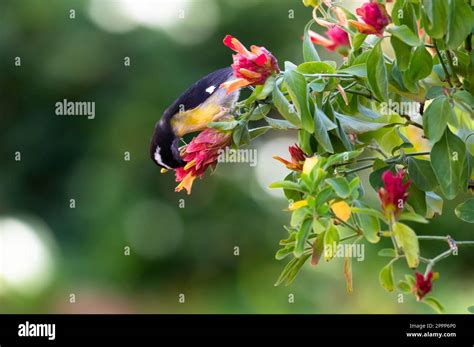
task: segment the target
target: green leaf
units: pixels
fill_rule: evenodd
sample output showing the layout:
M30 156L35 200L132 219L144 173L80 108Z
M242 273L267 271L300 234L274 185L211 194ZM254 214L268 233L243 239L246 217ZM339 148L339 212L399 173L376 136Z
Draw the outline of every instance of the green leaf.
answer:
M354 36L351 37L352 41L352 50L355 51L359 49L367 37L367 35L362 33L357 32Z
M292 245L288 245L283 248L280 249L276 252L275 257L276 260L281 260L283 259L293 252L294 248L294 247L293 243Z
M291 190L295 190L303 192L305 192L305 191L298 183L287 180L283 180L285 181L278 181L273 183L269 185L269 188L276 189L274 188L279 188Z
M294 258L298 260L297 261L288 274L287 281L286 285L290 285L294 280L304 264L305 264L307 260L310 256L312 254L306 254L298 258Z
M426 224L428 223L428 220L427 220L422 216L418 214L411 212L404 212L399 216L399 220L409 221Z
M474 314L474 306L469 306L468 308L467 306L467 311L473 314Z
M294 258L288 262L281 273L276 282L273 286L277 286L284 282L287 279L290 272L295 266L299 259L298 258Z
M421 44L420 40L419 39L411 30L408 26L404 25L399 25L401 26L396 26L390 27L386 30L389 32L395 37L410 46L417 46Z
M431 73L433 64L432 56L430 54L424 46L417 46L412 55L408 69L403 76L403 80L404 84L412 90L416 87L417 82L428 76Z
M250 140L250 137L247 125L245 123L244 125L240 125L235 128L234 127L233 136L233 142L238 146L249 144Z
M417 20L414 7L412 2L416 1L410 1L402 0L400 1L396 1L393 7L392 12L393 16L392 17L393 22L397 25L401 25L406 24L413 33L417 33ZM420 0L416 0L417 4Z
M458 193L464 189L467 182L462 178L467 176L466 172L468 168L466 157L466 147L463 141L455 135L447 128L442 138L433 147L431 153L431 165L438 181L442 192L448 200L454 199Z
M301 129L298 132L298 143L300 144L300 148L306 153L312 153L314 152L312 148L311 140L313 139L312 134L308 133L308 132Z
M396 251L392 248L386 248L378 251L378 256L384 257L388 257L393 258L397 257L397 255Z
M298 115L295 111L294 106L290 104L278 87L273 89L272 99L273 104L281 115L287 120L294 125L301 128L301 121Z
M271 109L271 105L267 104L262 104L264 105L259 105L253 110L251 115L249 118L249 120L254 121L260 120L261 119L269 113Z
M436 311L438 313L442 313L445 311L443 305L435 298L431 296L423 298L422 302L426 304Z
M415 183L411 182L413 183L410 185L408 193L409 193L407 203L412 207L415 212L416 213L422 215L426 215L427 210L425 193L417 187Z
M350 151L354 149L354 147L351 141L345 131L343 129L340 120L336 118L335 120L337 125L337 133L338 137L341 141L345 149Z
M314 136L319 144L324 148L327 152L334 153L334 151L324 120L327 116L325 115L323 111L316 107L314 119Z
M266 133L272 127L264 126L262 127L254 128L250 130L249 131L249 135L251 140L253 140L258 137Z
M311 254L307 254L299 258L294 258L288 262L274 285L277 286L286 281L286 285L287 285L291 284L296 277L299 271L304 264L307 260Z
M384 287L387 291L392 292L394 289L394 280L393 267L391 261L389 264L382 268L382 269L379 274L379 281L383 288Z
M291 227L295 228L299 228L304 220L307 216L309 213L308 209L306 207L302 207L293 211L291 216L290 223Z
M343 69L341 69L337 72L341 73L345 73L350 75L354 75L360 77L366 78L367 76L367 68L366 64L356 64Z
M326 168L327 168L333 165L339 164L346 163L353 159L358 157L363 151L363 149L358 149L360 150L348 151L340 153L337 153L328 157L328 159L324 166Z
M465 0L449 0L448 19L448 26L446 36L446 43L449 49L456 49L460 45L461 45L467 36L471 31L474 24L474 14L471 8Z
M298 66L296 70L300 73L305 74L314 74L331 73L335 73L336 69L331 65L325 62L317 61L313 61L309 62L305 62L299 65Z
M455 213L458 218L466 222L470 223L474 223L474 198L471 198L466 201L458 205L455 209Z
M306 82L304 76L294 70L290 70L285 72L284 79L291 99L297 111L300 116L303 129L311 133L315 132L314 131L314 122L310 113L308 106L308 98L307 93Z
M448 16L448 0L436 0L436 2L432 0L423 0L423 10L424 28L427 33L433 38L437 39L441 39L444 35L446 31L446 23Z
M413 145L407 137L402 133L401 128L403 127L399 126L395 126L397 127L394 127L395 131L402 142L401 144L397 146L392 149L392 155L398 151L402 148L411 148L415 147Z
M330 178L326 179L326 181L334 190L338 196L344 199L348 197L351 193L349 185L347 181L344 177L338 177L334 178Z
M312 223L312 229L314 233L318 235L324 233L324 232L326 229L326 227L317 219L319 218L314 217Z
M353 213L364 214L369 215L377 218L383 220L385 219L384 215L380 212L371 208L353 207L351 209Z
M366 207L368 206L359 201L354 202L358 207L351 208L351 211L357 214L358 223L363 232L365 238L371 243L376 243L380 241L380 237L378 234L381 230L379 219L383 219L383 216L380 212Z
M288 121L287 120L271 118L265 116L264 118L269 125L271 127L275 129L284 130L292 129L296 129L299 127L297 127Z
M288 201L297 201L302 200L302 196L303 192L300 191L295 189L296 188L293 184L289 189L283 188L284 194ZM284 181L287 181L295 183L298 179L295 174L297 173L295 172L291 172L285 177ZM304 190L303 186L300 188Z
M326 82L322 79L324 78L319 78L321 79L316 79L312 81L308 84L309 88L311 88L311 91L318 92L318 93L324 91L324 90L326 87Z
M412 287L416 284L416 280L414 276L406 274L405 277L407 283Z
M383 173L388 170L395 174L396 172L395 166L394 164L390 165L387 166L383 160L377 159L374 163L374 170L369 176L369 182L373 189L377 191L382 187L384 186L384 184L382 178Z
M276 84L276 80L275 75L270 75L265 82L262 89L256 97L257 100L263 100L267 98L272 92L275 87Z
M424 191L430 191L434 189L438 184L436 177L431 166L430 161L417 159L412 157L408 157L408 171L410 179L415 183L418 188Z
M349 183L350 193L354 199L357 199L361 194L361 197L364 193L364 191L363 187L360 182L360 177L356 175Z
M337 249L336 249L339 242L339 234L337 229L332 222L329 222L328 225L326 232L324 234L324 251L325 249L324 256L325 260L327 261L331 260L334 256L336 252Z
M449 119L455 116L448 99L446 96L442 96L433 100L424 113L422 118L423 120L423 126L425 131L425 135L434 143L438 142L443 135L447 125Z
M348 116L335 112L335 116L340 122L342 129L346 132L350 133L361 134L372 131L375 131L382 128L387 125L387 123L371 122L359 119L352 116Z
M399 281L398 286L398 287L402 292L409 293L411 292L411 288L409 284L407 282L403 281Z
M302 256L305 250L306 242L310 233L312 229L312 219L306 219L302 224L296 236L296 243L294 251L294 256L298 258Z
M329 200L335 198L335 195L332 190L331 187L327 187L323 189L317 194L315 201L315 205L318 206L322 205L323 204Z
M208 127L223 131L226 131L231 130L238 126L240 124L239 121L234 120L232 121L225 121L213 122L209 122L207 125Z
M394 235L398 245L403 249L408 266L413 269L417 267L419 263L419 246L418 239L415 232L411 228L406 225L399 222L395 222L392 227Z
M379 100L384 101L388 99L388 80L386 68L380 40L372 50L369 54L367 61L367 75L369 84L372 90L375 95Z
M442 214L443 204L443 199L439 196L433 192L426 192L426 196L427 210L426 218L432 218L436 215L440 215Z
M359 112L365 116L366 116L373 119L378 119L382 116L381 115L375 112L370 108L363 106L359 101L357 108Z
M403 72L407 70L410 62L410 60L412 48L411 46L406 44L394 36L392 36L391 39L391 44L395 53L398 69Z
M311 26L314 22L315 21L311 20L306 25L304 29L303 40L303 56L304 60L308 62L311 61L320 61L320 58L318 54L314 45L309 36L309 31L311 27Z

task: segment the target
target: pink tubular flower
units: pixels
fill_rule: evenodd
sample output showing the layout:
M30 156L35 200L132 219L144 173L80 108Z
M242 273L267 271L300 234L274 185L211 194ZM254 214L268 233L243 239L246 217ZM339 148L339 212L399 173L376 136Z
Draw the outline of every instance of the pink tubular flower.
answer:
M214 168L217 163L217 159L219 155L219 151L230 145L231 139L231 134L228 132L221 132L214 129L206 129L200 133L187 145L183 148L181 153L183 160L188 163L183 167L175 170L175 177L177 182L180 182L174 191L179 192L184 188L187 192L189 196L191 193L192 184L196 177L202 177L209 166Z
M274 156L273 158L279 161L285 165L288 169L295 171L302 171L304 162L308 156L307 156L297 144L293 145L288 148L290 153L291 158L291 162L284 159L278 156Z
M366 34L374 34L378 36L382 36L385 27L391 22L391 18L390 18L384 5L376 2L369 2L363 4L361 8L356 9L356 14L362 18L363 23L358 21L350 20L349 22L356 27L359 32Z
M230 35L227 35L223 41L225 45L236 52L233 56L233 62L232 66L236 79L222 83L220 88L226 88L228 94L242 87L250 85L260 85L264 84L268 77L274 73L280 71L276 59L266 48L253 45L250 47L250 51L238 40Z
M388 170L383 173L382 178L384 186L379 189L378 194L384 211L387 217L396 217L400 214L403 209L408 196L407 190L411 183L409 180L405 183L403 183L404 178L404 174L405 174L403 170L398 171L396 175L393 175L391 171Z
M321 45L330 51L333 51L340 48L347 48L350 44L349 37L346 31L345 31L338 26L334 26L326 31L327 38L321 35L310 30L309 33L312 42L316 44Z
M416 278L416 282L413 287L413 292L417 298L418 301L423 299L424 296L431 291L432 287L432 282L433 274L430 270L426 277L422 274L418 272L415 273Z

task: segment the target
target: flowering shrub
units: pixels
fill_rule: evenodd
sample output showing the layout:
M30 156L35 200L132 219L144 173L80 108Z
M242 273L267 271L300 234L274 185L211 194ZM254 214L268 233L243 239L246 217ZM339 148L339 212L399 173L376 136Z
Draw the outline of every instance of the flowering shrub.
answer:
M288 200L291 217L287 226L288 237L280 242L281 247L275 255L278 260L289 259L275 285L290 284L306 262L317 265L322 257L328 262L337 255L336 248L343 244L355 245L365 240L376 245L382 237L391 240L392 247L379 250L379 256L391 258L378 274L381 286L389 291L399 290L408 293L439 311L443 310L441 303L430 295L439 273L433 271L439 261L457 252L474 241L458 241L449 235L417 234L406 222L425 223L442 213L442 201L468 195L472 185L474 60L472 50L474 18L473 11L465 0L411 1L374 1L365 3L353 14L336 2L315 0L303 0L304 5L313 7L313 17L303 30L303 62L296 64L286 60L281 71L274 56L266 48L253 46L249 52L235 37L227 36L223 43L236 52L233 58L234 79L221 86L231 91L252 85L253 92L248 98L237 103L232 117L208 124L210 128L197 137L184 149L183 158L188 164L176 172L177 180L181 182L177 189L186 188L189 193L193 178L203 174L207 167L216 165L216 149L227 145L227 139L234 148L242 146L271 129L296 130L298 134L297 144L289 148L290 158L274 157L288 168L288 175L269 187L275 189L282 189ZM434 258L425 258L421 247L425 240L438 240L446 243L446 250ZM370 184L379 196L379 204L367 204L359 173L368 170ZM474 223L474 198L467 198L455 211L457 216L466 222ZM316 47L342 55L343 63L338 65L333 61L321 61ZM343 270L349 293L353 290L350 254L345 254ZM395 262L406 263L407 273L396 285L394 267ZM315 33L316 25L324 27L325 36ZM271 109L281 114L281 119L269 116ZM412 272L424 266L425 273ZM215 132L227 132L218 137Z

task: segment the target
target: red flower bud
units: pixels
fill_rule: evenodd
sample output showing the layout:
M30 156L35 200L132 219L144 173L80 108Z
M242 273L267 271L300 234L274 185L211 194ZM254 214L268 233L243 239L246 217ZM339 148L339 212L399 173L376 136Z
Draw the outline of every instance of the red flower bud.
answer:
M235 79L222 83L221 88L226 88L228 94L242 87L250 85L260 85L264 84L268 77L274 73L280 71L276 59L266 48L253 45L250 47L250 51L238 40L230 35L227 35L223 41L225 45L238 53L233 55L233 63L231 66L234 72Z
M393 175L391 171L388 170L383 173L382 178L384 186L379 189L378 194L384 211L387 217L396 217L400 214L403 209L408 196L407 190L411 183L409 180L405 183L403 183L405 172L402 170L398 171L396 175Z
M364 23L352 20L349 22L356 27L359 32L366 34L374 34L378 36L382 36L385 27L391 22L391 18L388 14L384 5L376 2L369 2L363 4L360 8L356 9L356 14L360 16Z
M297 144L294 145L289 147L289 151L291 156L291 162L288 161L278 156L274 156L273 158L281 162L289 169L295 171L302 171L304 162L308 156L307 156Z
M413 291L417 298L417 300L422 300L425 295L431 291L432 287L432 283L433 273L429 272L426 277L422 274L418 272L415 273L416 279L416 283L414 284Z

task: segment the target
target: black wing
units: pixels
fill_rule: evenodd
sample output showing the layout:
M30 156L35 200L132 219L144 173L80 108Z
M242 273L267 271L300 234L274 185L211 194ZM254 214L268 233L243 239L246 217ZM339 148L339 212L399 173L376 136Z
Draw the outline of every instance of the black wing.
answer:
M201 104L216 91L217 91L222 83L226 81L232 76L233 72L231 67L227 67L215 71L202 78L190 87L165 110L163 117L168 122L172 117L174 115L180 111L180 107L185 109L183 111L194 109ZM205 90L211 87L215 87L212 93Z

